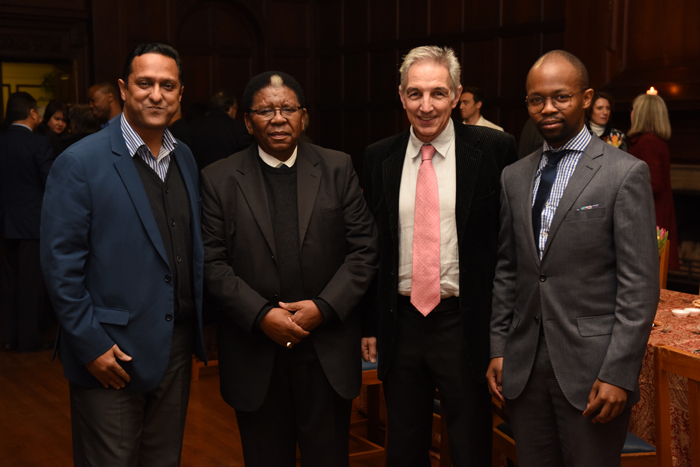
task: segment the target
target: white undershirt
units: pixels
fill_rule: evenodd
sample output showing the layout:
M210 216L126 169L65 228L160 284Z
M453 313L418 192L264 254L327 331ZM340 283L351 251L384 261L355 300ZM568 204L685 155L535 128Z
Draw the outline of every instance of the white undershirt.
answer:
M459 258L455 212L456 198L456 165L454 124L450 118L447 127L430 143L437 149L432 161L437 176L440 208L440 236L441 298L459 296ZM410 132L411 136L407 148L402 172L399 196L399 274L398 293L410 297L412 274L413 233L417 176L421 162L420 149L423 144L415 135L412 126Z
M258 147L258 152L259 156L263 161L267 165L274 168L278 168L284 165L290 168L293 167L297 157L297 152L298 146L295 148L293 153L287 161L281 161L265 152L259 145Z

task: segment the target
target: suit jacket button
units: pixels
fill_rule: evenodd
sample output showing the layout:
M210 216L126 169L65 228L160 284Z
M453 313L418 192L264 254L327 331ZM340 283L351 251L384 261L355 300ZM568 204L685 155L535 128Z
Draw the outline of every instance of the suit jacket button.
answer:
M165 275L164 279L166 283L167 283L171 282L171 278L172 279L170 275Z
M170 313L167 313L165 316L166 321L172 321L173 317L174 316Z
M539 318L540 320L539 316L535 316L534 319L535 322L538 323L539 323Z
M547 276L545 275L540 275L539 278L540 282L545 282L547 280Z

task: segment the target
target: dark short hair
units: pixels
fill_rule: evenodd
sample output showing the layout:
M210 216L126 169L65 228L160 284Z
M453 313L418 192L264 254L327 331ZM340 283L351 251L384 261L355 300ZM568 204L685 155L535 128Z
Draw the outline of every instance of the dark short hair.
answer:
M265 88L272 85L272 77L276 75L281 79L282 85L290 89L295 93L301 107L306 109L305 99L304 94L298 82L291 76L283 72L277 71L269 71L260 74L252 78L246 86L243 96L243 109L246 113L251 110L253 101L256 93Z
M473 96L475 104L476 103L483 102L483 101L485 97L484 93L479 88L472 86L465 86L467 87L463 87L463 89L462 94L467 93L471 93Z
M112 94L116 99L120 99L120 93L116 86L112 83L108 82L95 83L91 88L97 88L101 93L106 94Z
M210 103L210 111L228 111L231 107L237 103L236 99L231 93L223 89L216 92L212 97Z
M132 71L132 66L134 58L149 53L155 53L174 59L176 63L178 71L178 76L181 87L184 83L182 65L178 52L171 46L163 43L152 42L150 43L142 43L136 46L128 55L125 62L122 74L122 78L125 84L128 84L128 77Z
M589 88L589 75L585 66L581 60L570 52L563 50L552 50L542 55L533 65L530 70L531 71L534 67L548 59L556 57L564 60L570 64L574 68L580 79L581 88L585 90Z
M64 121L68 124L69 115L68 108L66 104L61 101L57 100L51 100L46 107L43 118L42 123L48 124L48 122L55 113L60 112L62 113Z
M38 111L37 101L29 94L25 92L14 92L9 95L7 104L6 115L6 122L10 124L14 122L24 120L28 118L32 109Z
M99 124L90 110L89 106L84 104L78 104L72 106L69 112L70 121L75 134L93 133L99 130Z

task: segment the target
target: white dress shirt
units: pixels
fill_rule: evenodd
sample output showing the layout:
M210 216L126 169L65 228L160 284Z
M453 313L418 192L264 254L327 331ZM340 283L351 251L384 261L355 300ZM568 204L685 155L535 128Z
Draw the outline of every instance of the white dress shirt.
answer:
M298 146L296 146L293 153L287 161L281 161L265 152L259 145L258 150L259 156L265 164L271 167L275 168L279 168L284 165L290 168L293 167L297 157L297 152Z
M441 298L459 296L459 258L455 212L456 198L456 165L454 124L450 118L447 126L440 135L431 142L436 150L432 160L438 182L440 213L440 270ZM418 173L421 164L420 149L423 144L415 135L411 126L410 138L407 148L402 172L399 196L399 274L398 293L409 297L411 292L412 270L413 236L416 189Z

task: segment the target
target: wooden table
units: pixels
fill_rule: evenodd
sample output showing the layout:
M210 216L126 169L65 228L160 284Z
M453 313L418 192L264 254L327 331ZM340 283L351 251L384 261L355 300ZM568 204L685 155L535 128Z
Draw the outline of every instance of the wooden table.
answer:
M654 370L653 347L660 345L668 345L691 352L700 348L700 335L691 333L693 331L700 332L700 316L695 317L677 318L670 312L673 309L694 307L691 302L700 297L693 295L662 289L656 316L656 320L661 322L661 326L655 327L650 336L639 380L641 398L638 404L633 408L630 423L630 431L651 444L655 444L654 433L655 426L653 378ZM674 466L683 467L690 467L690 448L687 380L676 375L671 375L671 403L673 435L672 446ZM665 328L669 332L662 333Z

